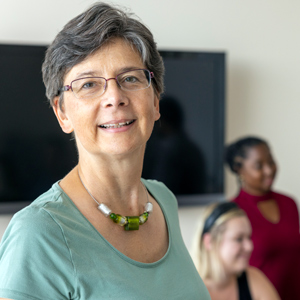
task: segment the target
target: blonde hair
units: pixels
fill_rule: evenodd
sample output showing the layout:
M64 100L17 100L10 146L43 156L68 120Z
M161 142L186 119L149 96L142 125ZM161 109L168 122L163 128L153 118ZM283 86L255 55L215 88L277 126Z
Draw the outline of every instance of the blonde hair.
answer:
M203 280L210 279L214 281L219 282L223 280L225 276L224 268L220 259L219 253L219 249L224 233L226 229L226 222L236 217L246 216L245 212L241 209L237 207L231 209L223 214L218 218L217 218L209 232L211 236L211 244L212 246L210 250L206 249L203 239L203 231L205 222L207 219L218 205L217 202L206 207L202 217L199 219L199 223L196 231L191 250L191 255L197 269L200 275Z

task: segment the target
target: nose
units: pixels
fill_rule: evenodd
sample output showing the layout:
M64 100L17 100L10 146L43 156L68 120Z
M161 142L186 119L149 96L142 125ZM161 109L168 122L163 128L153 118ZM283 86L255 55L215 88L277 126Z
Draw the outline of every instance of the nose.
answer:
M102 104L105 107L114 107L116 108L120 106L124 106L128 105L128 99L124 94L121 88L116 79L117 78L109 78L106 80L106 84L104 93L102 97L103 97ZM107 82L110 81L109 83Z
M273 176L274 175L276 171L276 167L275 164L271 164L273 165L266 165L265 170L265 174L269 176Z

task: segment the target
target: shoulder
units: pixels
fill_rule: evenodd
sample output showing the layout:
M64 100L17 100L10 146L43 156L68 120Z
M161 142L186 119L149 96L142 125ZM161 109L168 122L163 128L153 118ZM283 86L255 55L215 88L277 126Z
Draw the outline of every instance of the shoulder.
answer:
M244 210L247 214L248 216L249 212L249 208L251 211L252 203L248 201L246 201L241 197L237 196L237 197L231 200L231 202L233 202L237 204L240 209Z
M55 292L54 289L61 290L75 280L75 272L72 257L68 243L59 219L59 208L62 206L60 197L57 198L57 192L49 190L30 205L14 215L5 232L2 238L0 246L0 289L5 288L14 291L20 290L21 284L24 293L29 295L38 291L42 292L41 286ZM62 273L69 280L62 281L60 276L55 276ZM58 299L57 295L52 297ZM45 297L41 297L38 299L45 299Z
M145 180L143 179L142 181L146 187L149 192L158 204L160 207L168 224L174 229L177 231L173 231L178 233L180 232L179 227L178 204L177 200L175 196L166 186L166 185L161 182L154 180Z
M155 180L156 179L143 179L142 177L142 181L148 189L148 187L150 188L159 190L164 191L168 190L169 191L170 191L163 182Z
M19 247L23 247L24 252L34 245L40 245L42 241L49 240L49 236L53 239L63 239L63 236L59 226L52 217L46 210L41 207L29 206L21 211L14 215L7 228L2 238L0 250L6 250L13 249L15 252Z
M280 210L285 211L287 215L288 214L290 219L295 221L298 225L299 221L298 220L299 218L298 207L295 200L291 197L286 195L275 192L272 191L272 195L274 199L278 204L280 208Z
M294 199L292 197L285 194L283 194L276 192L272 191L272 195L276 200L281 201L285 201L286 203L290 203L292 205L296 205L296 203Z
M272 284L262 271L254 267L248 267L247 271L247 275L249 287L252 296L254 300L261 300L259 299L268 300L280 300L280 298L276 290Z
M59 182L55 182L49 190L42 194L29 205L29 207L46 207L48 203L51 203L60 201L62 196L64 196L64 192L63 191L60 187L58 183Z
M243 201L243 197L241 195L241 191L240 191L237 196L231 199L231 201L237 203L239 206L240 203L244 203L246 201Z
M159 181L155 180L149 180L142 179L142 181L148 190L154 197L157 201L161 203L162 202L172 204L177 206L177 201L175 195L167 188L165 184Z
M39 238L49 236L53 234L55 236L61 236L59 224L55 221L55 213L53 210L53 206L58 214L58 212L62 202L60 191L54 186L50 190L43 194L34 201L31 204L15 214L9 224L3 236L2 240L2 244L11 243L16 240L20 241L24 240L24 243L34 239L39 240Z

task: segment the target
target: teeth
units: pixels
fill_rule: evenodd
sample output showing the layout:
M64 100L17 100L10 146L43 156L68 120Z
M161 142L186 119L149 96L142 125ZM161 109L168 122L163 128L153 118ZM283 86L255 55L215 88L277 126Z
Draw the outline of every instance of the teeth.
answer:
M129 124L133 123L133 119L132 121L129 121L120 123L112 124L108 124L100 125L101 128L118 128L129 125Z

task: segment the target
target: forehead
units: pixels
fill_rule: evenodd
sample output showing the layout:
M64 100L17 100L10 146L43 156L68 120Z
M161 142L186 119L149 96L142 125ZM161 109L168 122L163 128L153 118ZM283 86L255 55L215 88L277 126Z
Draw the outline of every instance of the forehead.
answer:
M227 237L229 237L241 234L250 235L252 230L251 225L247 217L245 216L238 216L240 217L235 217L226 222L226 228L224 234L224 238Z
M83 61L76 65L67 73L65 77L66 79L70 78L79 77L83 74L88 73L93 76L115 76L119 73L125 70L135 68L145 68L140 54L134 46L128 42L120 38L116 38L111 40L105 44L100 48L90 55L86 57Z
M127 41L122 38L115 38L110 40L92 54L85 59L84 61L91 59L104 59L104 60L112 58L115 59L127 60L128 59L132 60L136 60L140 63L142 63L142 59L140 54L134 45Z
M272 155L268 146L264 144L260 144L255 146L254 146L247 149L246 152L246 160L257 160L261 159L268 158Z

